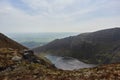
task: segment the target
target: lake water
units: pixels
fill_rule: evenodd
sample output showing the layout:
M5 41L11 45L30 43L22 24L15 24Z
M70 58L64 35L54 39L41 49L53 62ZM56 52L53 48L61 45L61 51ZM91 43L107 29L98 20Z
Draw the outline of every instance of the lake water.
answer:
M67 70L74 70L84 68L88 68L93 67L96 65L88 64L84 63L74 58L70 57L61 57L57 56L47 55L46 58L50 60L58 69Z

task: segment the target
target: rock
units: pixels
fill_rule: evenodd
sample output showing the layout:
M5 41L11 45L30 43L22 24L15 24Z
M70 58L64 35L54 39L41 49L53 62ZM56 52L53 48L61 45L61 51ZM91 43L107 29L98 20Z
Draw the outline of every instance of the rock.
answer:
M33 51L31 50L28 50L24 51L24 53L23 58L31 62L38 63L40 63L40 59L39 61L36 56L35 56Z
M15 56L11 59L14 61L20 61L22 58L23 57Z

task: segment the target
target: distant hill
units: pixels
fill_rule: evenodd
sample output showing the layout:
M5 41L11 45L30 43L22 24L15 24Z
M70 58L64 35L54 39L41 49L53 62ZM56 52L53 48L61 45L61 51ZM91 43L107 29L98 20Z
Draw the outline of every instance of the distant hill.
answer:
M1 33L0 34L0 48L9 48L16 49L20 50L27 49L27 48L16 42L6 36Z
M84 33L76 36L72 36L65 38L61 39L57 39L51 42L46 45L33 49L37 54L41 53L45 53L57 55L64 56L68 56L76 58L84 62L89 63L99 64L108 63L120 62L120 28L110 28L112 29L107 29L94 32L88 33Z
M47 32L41 33L42 32L38 33L13 33L7 34L10 38L20 43L28 48L31 48L29 49L34 48L35 48L46 44L54 40L60 38L58 39L63 38L64 38L69 36L78 34L79 33L67 32Z
M41 42L30 41L26 42L28 41L24 42L21 42L21 44L31 49L34 48L41 46L46 44L48 42L44 43L46 42L41 43L43 42L39 43Z

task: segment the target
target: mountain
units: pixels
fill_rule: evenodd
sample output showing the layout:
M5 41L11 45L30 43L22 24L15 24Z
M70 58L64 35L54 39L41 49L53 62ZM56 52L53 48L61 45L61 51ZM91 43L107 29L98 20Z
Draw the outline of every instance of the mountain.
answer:
M23 50L15 50L17 49L21 49L25 47L18 47L19 44L6 37L3 34L0 38L1 42L5 42L4 43L0 45L1 46L0 49L0 80L97 80L95 79L100 80L119 80L120 78L119 76L120 72L120 63L106 65L102 65L92 68L87 68L70 71L68 70L62 70L55 68L55 66L48 61L43 57L39 57L35 55L34 55L33 51L30 50L23 52ZM9 45L6 44L8 43Z
M39 54L41 53L57 55L62 56L66 56L73 57L79 59L79 60L87 63L100 64L113 63L120 62L120 28L110 28L112 29L107 29L94 32L86 33L81 34L76 36L72 36L65 38L61 39L57 39L43 46L33 49L35 52L35 53Z
M44 43L46 42L40 42L30 41L26 42L28 41L24 42L21 42L21 44L31 49L34 48L41 46L46 44L48 42Z
M23 49L27 49L27 48L18 43L4 35L5 34L0 33L0 71L1 71L7 68L8 67L9 67L15 64L15 63L16 62L12 61L12 56L13 58L15 54L17 55L20 55L20 51L25 50ZM16 54L16 50L17 51L19 52ZM20 58L19 56L18 58Z
M27 49L27 48L16 42L6 36L1 33L0 34L0 48L9 48L16 49L20 50Z

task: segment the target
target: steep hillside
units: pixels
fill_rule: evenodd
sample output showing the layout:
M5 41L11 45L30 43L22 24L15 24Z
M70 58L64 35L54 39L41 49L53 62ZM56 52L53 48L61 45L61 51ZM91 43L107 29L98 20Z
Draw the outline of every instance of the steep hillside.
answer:
M59 39L55 40L44 46L43 46L33 49L35 52L39 54L40 53L46 53L51 54L64 56L68 56L76 58L84 62L89 63L100 64L107 63L120 62L120 28L112 28L110 29L102 30L94 32L88 33L84 33L76 36L66 37L68 38Z
M9 48L16 49L20 50L27 49L27 48L16 42L12 40L6 36L1 33L0 34L0 48Z

